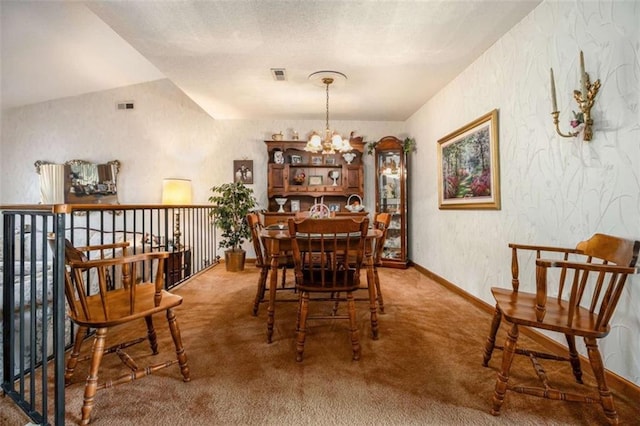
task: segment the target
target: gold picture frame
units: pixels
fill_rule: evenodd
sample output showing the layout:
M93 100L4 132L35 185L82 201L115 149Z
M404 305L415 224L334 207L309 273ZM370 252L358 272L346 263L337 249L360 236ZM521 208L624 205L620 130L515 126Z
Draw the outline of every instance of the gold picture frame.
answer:
M438 140L438 175L439 209L500 209L499 155L498 150L498 109L493 110L461 128Z

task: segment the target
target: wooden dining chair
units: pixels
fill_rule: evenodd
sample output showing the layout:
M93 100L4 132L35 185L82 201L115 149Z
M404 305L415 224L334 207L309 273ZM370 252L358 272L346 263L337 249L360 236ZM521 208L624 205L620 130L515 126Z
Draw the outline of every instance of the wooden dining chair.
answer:
M190 381L190 373L175 314L173 309L182 303L182 297L165 291L163 274L165 260L170 254L166 252L156 252L128 255L125 248L124 256L105 258L103 251L122 247L118 244L75 248L67 239L65 250L65 262L68 268L65 272L65 292L71 321L78 326L76 338L65 371L65 383L69 384L78 362L83 341L89 329L96 329L92 346L89 372L86 380L81 415L81 425L89 424L96 391L141 378L158 370L178 363L184 382ZM157 363L146 367L139 367L136 362L124 349L148 339L153 355L158 353L157 335L153 325L152 315L165 312L176 353L176 359ZM119 342L109 348L105 348L107 332L110 328L144 318L148 336L125 342ZM131 372L98 385L98 374L103 355L115 352ZM149 265L156 264L154 281L141 282ZM120 277L113 290L107 287L107 276ZM98 259L89 259L84 253L97 250L101 253ZM113 274L113 269L119 269L119 274ZM117 338L117 333L110 336Z
M252 311L253 315L257 316L260 304L266 301L265 295L266 291L266 283L270 267L270 256L260 237L260 232L264 228L257 213L248 213L247 220L251 233L251 239L256 257L256 265L260 270L260 274L258 280L257 290ZM286 270L293 267L293 258L289 255L279 257L279 267L282 271L281 288L286 290Z
M374 282L377 307L380 313L384 313L384 299L381 289L378 271L378 266L381 266L381 261L383 250L385 243L388 229L391 219L391 214L387 213L380 213L375 216L373 224L373 228L381 231L382 235L376 239L373 248L371 259L373 263ZM336 296L336 301L334 307L334 312L337 311L340 298ZM370 301L369 297L363 298L355 298L356 301ZM367 281L367 286L361 287L359 289L368 290L369 283ZM372 248L366 244L365 248L365 252ZM365 255L365 268L368 261Z
M382 255L384 247L386 241L387 231L389 227L391 219L391 214L387 213L378 213L375 217L373 225L374 228L379 230L382 232L382 236L376 239L374 247L373 257L374 275L374 279L376 290L376 295L379 311L384 314L384 302L380 284L380 281L378 273L378 268L381 264Z
M361 352L353 292L359 288L360 280L360 271L363 263L365 243L368 227L368 217L359 221L351 218L317 219L310 218L301 220L290 218L288 223L292 244L296 284L300 294L297 320L296 357L297 362L302 362L308 319L334 319L338 318L349 319L349 328L351 339L353 360L358 360ZM345 293L347 302L347 315L322 315L309 317L309 301L334 300L330 297L318 297L310 298L311 294L333 295L341 292ZM349 254L355 253L355 263L349 261Z
M508 244L512 251L512 289L491 288L496 303L496 309L484 351L483 364L487 366L495 349L503 349L502 365L497 377L491 411L492 415L499 415L507 390L557 400L601 403L607 420L612 424L617 424L618 418L611 393L606 384L603 360L598 349L597 340L606 336L610 329L609 324L621 295L628 275L637 272L636 264L640 247L640 241L633 241L602 234L596 234L588 240L579 243L575 249L530 245ZM570 362L576 381L582 383L582 371L576 344L576 337L582 337L586 345L586 352L597 383L598 394L569 392L553 388L539 360L544 359ZM517 347L520 326L565 334L568 345L567 354L562 356ZM537 375L542 382L542 387L519 386L509 383L510 368L515 354L524 355L530 358ZM534 251L536 268L535 293L519 292L519 272L518 251ZM502 318L511 325L503 348L495 345L496 335ZM542 256L543 252L547 256L559 257L559 259L548 259Z

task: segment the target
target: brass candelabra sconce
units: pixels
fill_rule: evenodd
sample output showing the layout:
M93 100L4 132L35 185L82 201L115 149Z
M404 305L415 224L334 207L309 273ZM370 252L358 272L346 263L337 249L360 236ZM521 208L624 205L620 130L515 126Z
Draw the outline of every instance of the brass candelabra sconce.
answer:
M584 141L590 141L593 136L593 120L591 117L591 109L593 105L600 86L600 79L596 80L592 85L589 76L585 69L583 52L580 50L580 78L581 90L573 90L573 96L577 103L579 108L579 113L574 113L577 122L584 122ZM551 84L552 106L553 110L552 115L556 131L561 137L575 137L580 133L579 131L567 133L563 133L560 129L559 124L559 113L557 103L554 76L552 67L550 73Z

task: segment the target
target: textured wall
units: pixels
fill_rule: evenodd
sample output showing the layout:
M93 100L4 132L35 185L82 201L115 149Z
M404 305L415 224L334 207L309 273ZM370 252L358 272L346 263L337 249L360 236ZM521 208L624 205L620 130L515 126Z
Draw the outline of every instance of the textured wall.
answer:
M639 33L640 1L595 1L581 2L545 1L407 121L407 130L419 143L412 173L412 224L411 257L415 261L487 302L493 304L490 286L510 286L510 252L506 244L514 242L570 246L598 231L640 240L640 38ZM495 108L499 108L499 137L502 201L501 211L439 211L437 190L437 140ZM640 277L634 276L628 284L613 321L611 334L601 344L607 368L640 385ZM567 132L572 109L578 109L570 93L578 87L579 50L584 50L587 71L593 80L600 78L602 85L594 108L595 132L592 142L558 137L552 127L549 68L554 67L562 128ZM523 288L530 291L536 289L531 281ZM523 273L533 274L530 268Z
M332 122L332 126L344 133L354 130L370 141L389 134L403 138L408 134L417 139L418 151L411 156L411 259L491 304L490 286L510 284L508 242L572 245L598 231L640 239L640 81L640 3L634 1L596 2L566 2L546 1L536 9L404 124L395 122ZM308 130L324 128L324 122L278 121L214 121L165 79L160 81L45 103L3 112L0 166L1 174L0 203L35 203L39 198L33 162L39 159L61 162L74 158L100 161L121 160L120 199L122 203L157 203L160 199L162 177L180 177L193 179L195 202L207 202L209 187L232 179L232 160L253 158L256 178L254 188L262 204L266 199L266 162L263 140L276 131L294 128L304 135ZM438 211L437 187L436 140L496 107L499 111L502 211ZM609 337L602 342L606 367L640 385L640 278L635 276L628 284ZM559 138L552 129L548 69L554 67L563 127L567 131L573 102L570 92L577 87L578 51L583 49L589 74L603 83L594 111L595 135L591 143ZM370 210L373 203L373 162L367 156L365 200ZM135 99L135 112L117 112L115 102Z
M297 130L302 137L313 129L322 130L325 125L324 121L283 121L213 120L168 80L158 81L42 103L7 111L3 115L1 168L2 175L11 179L3 179L0 204L39 203L38 177L32 164L37 160L47 160L61 163L71 159L82 159L101 163L117 158L122 164L119 179L119 202L124 203L160 203L162 179L168 177L188 178L193 181L194 203L207 203L211 186L233 180L233 160L248 159L254 161L254 190L261 205L266 206L266 183L267 165L266 146L263 141L279 130L290 135L291 128ZM374 122L332 121L331 126L346 136L352 131L368 140L376 140L387 135L402 137L403 122ZM366 194L372 194L374 189L372 156L364 159L370 165L365 172ZM114 107L118 101L135 100L135 109L131 111L119 111ZM373 195L364 199L370 210L374 204Z

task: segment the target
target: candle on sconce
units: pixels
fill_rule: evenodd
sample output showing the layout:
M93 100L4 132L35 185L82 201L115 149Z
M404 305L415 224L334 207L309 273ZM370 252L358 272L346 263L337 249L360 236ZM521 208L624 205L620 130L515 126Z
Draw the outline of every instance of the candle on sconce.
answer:
M579 51L579 71L580 89L572 91L573 97L578 105L578 113L574 112L575 120L572 120L572 126L576 124L576 120L579 120L585 125L573 131L565 133L560 129L560 124L556 93L556 88L553 68L550 68L550 77L552 104L553 111L551 113L553 124L558 135L568 138L583 135L583 141L591 141L593 136L593 127L594 121L591 116L591 111L600 87L600 80L596 79L591 83L589 75L585 69L584 53Z
M581 50L580 52L580 76L581 88L582 98L585 102L587 99L587 82L584 60L583 52Z
M554 112L558 111L557 105L556 92L554 77L553 70L554 69L550 68L550 78L551 86L552 106L552 112Z

